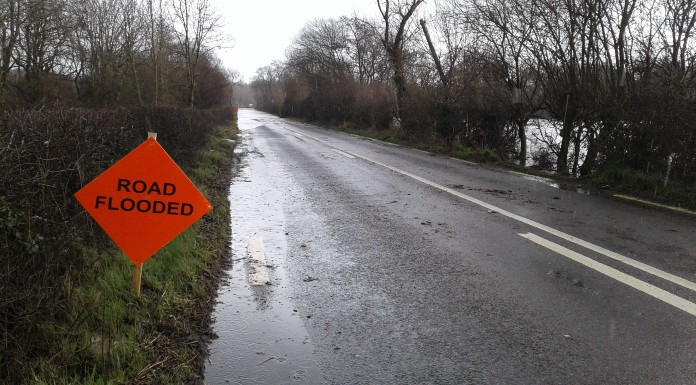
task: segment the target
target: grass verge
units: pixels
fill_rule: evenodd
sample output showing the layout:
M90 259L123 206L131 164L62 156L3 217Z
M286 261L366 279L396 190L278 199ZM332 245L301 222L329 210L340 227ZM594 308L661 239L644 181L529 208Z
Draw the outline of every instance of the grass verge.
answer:
M133 264L116 248L105 250L82 249L90 263L85 270L69 274L63 288L68 294L60 319L50 325L44 325L36 341L44 341L43 354L34 361L31 378L25 381L30 384L200 384L208 340L211 336L210 321L219 281L227 255L230 233L228 192L231 175L233 143L237 129L235 125L218 127L205 148L199 153L195 167L184 170L213 206L213 210L143 264L142 295L136 299L131 290Z
M448 146L443 143L428 143L411 140L391 130L374 130L345 128L340 126L325 126L323 127L332 130L340 131L359 136L366 137L390 143L409 147L438 154L441 154L460 159L482 163L496 163L501 161L499 156L492 150L485 148L479 149L466 147L462 145L452 146Z
M608 188L614 193L619 193L628 195L662 204L683 208L691 210L696 210L696 187L677 182L671 181L665 186L663 176L646 174L646 173L620 167L609 166L602 170L595 176L589 180L593 185Z

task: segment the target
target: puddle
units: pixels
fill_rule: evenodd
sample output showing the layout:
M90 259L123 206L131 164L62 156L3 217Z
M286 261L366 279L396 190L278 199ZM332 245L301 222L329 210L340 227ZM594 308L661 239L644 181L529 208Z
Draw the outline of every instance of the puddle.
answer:
M586 189L581 186L572 184L560 183L552 182L554 183L548 183L549 186L563 190L568 191L573 191L580 194L590 195L590 190Z
M524 175L523 177L524 179L537 182L542 183L551 187L567 191L574 191L578 193L583 194L589 195L591 194L590 190L583 187L579 185L564 183L557 182L551 179L529 175Z
M205 384L320 384L324 383L313 355L313 347L299 315L294 309L288 297L286 270L287 241L285 234L285 218L283 212L283 193L274 188L273 181L283 177L266 164L275 160L262 156L253 146L253 142L248 134L255 126L251 120L240 117L240 130L247 131L247 135L240 135L240 154L245 154L238 166L230 192L233 240L231 245L233 265L227 281L218 294L218 303L213 315L215 320L213 327L218 337L209 346L210 354L205 370ZM253 270L248 262L247 248L250 240L255 234L261 237L270 285L251 285L248 276Z

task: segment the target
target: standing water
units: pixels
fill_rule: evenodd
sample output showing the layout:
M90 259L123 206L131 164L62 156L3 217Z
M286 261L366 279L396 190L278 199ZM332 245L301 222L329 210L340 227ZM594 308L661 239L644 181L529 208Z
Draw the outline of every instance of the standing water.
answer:
M232 267L227 281L218 294L218 303L213 315L215 320L213 327L218 337L210 344L210 356L205 369L205 384L324 384L314 356L313 348L299 315L293 308L287 289L286 262L287 246L283 205L284 194L274 186L274 181L286 179L275 165L268 164L277 162L271 154L262 154L254 142L264 138L254 138L251 134L260 123L252 119L254 112L242 110L239 118L240 136L236 152L240 155L241 159L230 190L230 198L232 222ZM268 283L258 282L259 270L265 268L263 277L268 277ZM249 259L262 253L263 257L261 265L258 258Z

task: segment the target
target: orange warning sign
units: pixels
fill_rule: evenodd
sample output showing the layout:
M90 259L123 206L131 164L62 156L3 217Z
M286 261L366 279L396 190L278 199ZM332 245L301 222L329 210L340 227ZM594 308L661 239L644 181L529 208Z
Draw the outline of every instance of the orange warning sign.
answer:
M131 260L137 267L213 208L155 139L149 138L75 194L77 200Z

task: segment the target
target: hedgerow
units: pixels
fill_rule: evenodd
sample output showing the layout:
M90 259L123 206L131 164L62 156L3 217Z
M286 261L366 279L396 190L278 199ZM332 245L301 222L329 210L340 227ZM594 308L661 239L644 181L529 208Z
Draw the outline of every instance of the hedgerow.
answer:
M50 335L57 325L69 325L80 320L66 320L66 305L76 291L76 285L85 266L95 262L88 251L112 247L107 238L73 198L74 193L144 140L148 131L157 131L159 142L182 168L192 165L198 150L205 145L215 127L233 118L232 110L228 109L202 111L191 109L152 107L153 108L69 109L14 111L0 115L0 237L0 359L0 378L9 383L21 383L32 371L30 363L54 350L51 345L57 343Z

